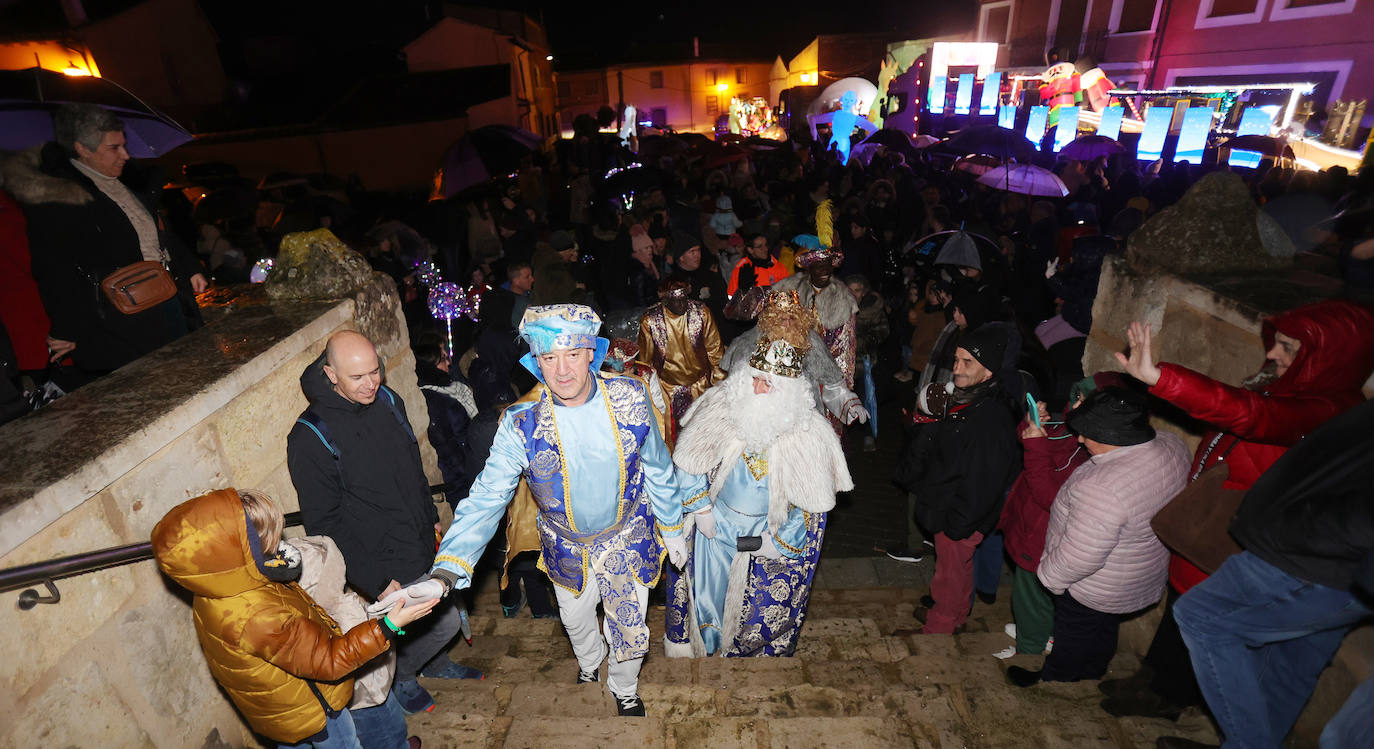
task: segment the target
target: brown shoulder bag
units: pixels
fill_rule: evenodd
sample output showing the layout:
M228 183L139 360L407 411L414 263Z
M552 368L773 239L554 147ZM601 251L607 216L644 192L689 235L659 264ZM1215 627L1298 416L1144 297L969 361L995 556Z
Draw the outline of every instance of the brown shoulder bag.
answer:
M162 264L154 261L142 261L118 268L101 280L100 286L107 297L119 312L128 315L136 314L156 306L174 297L178 292L173 278Z
M1241 549L1229 534L1229 526L1245 495L1243 490L1229 489L1222 486L1229 476L1229 465L1224 461L1239 440L1235 441L1216 464L1194 474L1187 486L1153 516L1150 527L1165 545L1210 575L1230 556L1240 553ZM1207 458L1224 435L1219 434L1206 451L1200 464L1205 465Z

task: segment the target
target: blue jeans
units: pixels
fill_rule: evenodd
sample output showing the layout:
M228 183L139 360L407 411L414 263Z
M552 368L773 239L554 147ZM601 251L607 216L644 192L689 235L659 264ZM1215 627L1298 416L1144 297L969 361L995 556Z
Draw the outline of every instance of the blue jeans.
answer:
M1003 569L1004 539L1001 531L994 531L987 535L977 549L974 556L974 591L994 595L998 590Z
M456 595L441 599L429 615L407 625L407 635L400 639L397 649L397 663L394 681L413 681L424 666L442 653L446 656L449 644L459 633L461 626L461 615L455 603Z
M362 749L356 731L352 715L349 710L343 709L338 716L328 718L325 727L326 735L324 739L315 741L308 741L292 744L278 744L278 749Z
M407 727L404 714L394 694L388 691L387 700L381 704L371 707L350 709L360 745L364 749L407 749Z
M1367 679L1352 692L1340 710L1327 724L1320 736L1320 749L1353 749L1374 746L1374 720L1369 719L1374 713L1374 676Z
M1177 600L1174 615L1188 649L1201 690L1226 739L1224 746L1263 749L1280 746L1315 687L1316 681L1352 625L1373 612L1348 592L1303 581L1246 552L1230 557L1213 575Z

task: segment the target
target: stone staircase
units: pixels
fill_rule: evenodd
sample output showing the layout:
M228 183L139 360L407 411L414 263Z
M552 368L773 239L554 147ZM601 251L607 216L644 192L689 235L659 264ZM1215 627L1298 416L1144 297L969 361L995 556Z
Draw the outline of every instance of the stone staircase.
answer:
M1010 618L1010 587L1005 584L994 605L976 604L967 634L948 636L892 635L895 630L915 626L911 613L925 585L904 584L911 578L929 578L934 561L911 566L866 558L824 560L796 656L788 659L668 659L662 654L663 607L654 607L649 620L657 638L641 672L640 689L649 717L620 719L603 684L575 684L576 667L568 641L557 619L502 618L493 578L482 585L472 605L473 645L460 642L451 650L455 661L485 670L482 681L424 680L439 705L433 712L409 717L410 730L431 749L462 747L599 747L748 749L898 747L1083 747L1152 748L1158 735L1176 735L1215 743L1216 734L1206 716L1190 710L1176 724L1161 720L1116 719L1099 709L1097 683L1041 684L1025 690L1009 685L1002 673L1009 663L1038 669L1041 657L1021 656L1002 662L989 655L1012 643L1000 630ZM1108 677L1124 676L1135 670L1135 656L1120 654Z

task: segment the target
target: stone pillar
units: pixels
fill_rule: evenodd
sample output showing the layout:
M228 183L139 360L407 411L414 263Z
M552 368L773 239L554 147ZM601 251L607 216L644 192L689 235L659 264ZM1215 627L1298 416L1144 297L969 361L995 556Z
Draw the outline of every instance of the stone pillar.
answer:
M116 546L146 542L152 527L173 505L214 488L258 487L277 499L288 513L298 507L285 462L285 436L306 403L297 381L302 370L322 352L325 341L334 331L357 328L375 341L386 367L388 385L404 397L431 484L441 480L427 436L428 414L414 374L414 362L393 281L369 271L359 287L332 300L269 301L259 286L212 313L213 323L32 414L0 427L0 569ZM14 604L18 591L7 593L0 614L0 680L0 746L213 747L256 745L256 740L210 676L192 626L188 595L146 560L60 580L61 602L21 612Z

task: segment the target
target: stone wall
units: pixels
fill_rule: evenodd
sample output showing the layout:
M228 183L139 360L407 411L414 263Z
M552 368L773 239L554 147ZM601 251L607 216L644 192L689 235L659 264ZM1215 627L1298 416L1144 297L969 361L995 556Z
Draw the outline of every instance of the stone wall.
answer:
M1093 327L1084 350L1083 371L1121 370L1113 353L1126 350L1126 327L1135 320L1152 326L1155 360L1181 364L1221 381L1235 385L1258 370L1265 356L1259 330L1265 316L1340 293L1340 285L1328 277L1299 268L1277 273L1237 273L1184 277L1133 265L1124 256L1110 257L1104 265L1093 312ZM1374 675L1374 625L1352 631L1325 672L1291 736L1290 746L1315 747L1321 729L1359 682ZM1162 614L1162 606L1123 624L1120 646L1143 656ZM1200 439L1197 426L1156 418L1156 426L1177 432L1195 449ZM1374 387L1367 381L1364 395L1374 395Z
M441 481L426 435L428 413L416 382L407 333L391 279L379 278L349 299L330 302L265 303L261 295L219 311L210 325L39 411L0 428L0 569L147 540L153 526L174 504L212 489L230 486L262 488L291 512L298 504L285 466L285 435L306 403L298 382L299 373L321 352L328 336L339 329L358 329L373 338L386 365L387 382L405 401L432 484ZM210 676L194 634L186 593L160 575L151 559L60 580L61 603L19 611L16 591L5 594L11 603L0 608L0 683L0 746L211 747L258 745Z

